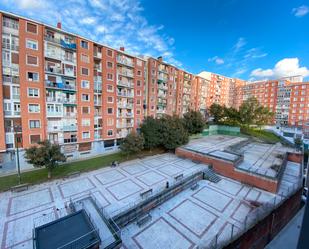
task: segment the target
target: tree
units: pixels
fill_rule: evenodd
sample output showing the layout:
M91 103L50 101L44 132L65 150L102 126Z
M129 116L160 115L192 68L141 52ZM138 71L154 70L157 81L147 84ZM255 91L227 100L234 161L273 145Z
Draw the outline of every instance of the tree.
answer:
M243 124L248 126L248 128L251 124L255 124L257 115L258 113L258 108L260 108L260 105L258 101L255 97L251 97L249 98L243 102L239 109L240 122Z
M166 116L160 119L161 124L160 127L160 133L162 144L166 149L171 150L172 150L184 144L188 143L189 139L189 135L186 129L184 128L182 119L181 119L177 116Z
M201 133L203 131L205 124L205 120L202 115L201 112L197 111L189 110L188 112L183 115L183 125L190 135L193 134Z
M300 137L296 137L295 139L294 137L294 143L296 150L301 150L301 146L303 145L303 142L301 138Z
M131 153L132 154L140 152L144 147L144 140L143 135L141 135L135 132L132 132L126 136L122 142L119 147L122 152L127 155L127 159Z
M239 125L240 123L240 118L239 111L231 106L230 108L224 107L224 124L229 125Z
M54 168L58 166L59 162L63 162L67 161L65 156L61 151L61 150L60 146L56 144L52 144L49 140L45 140L43 141L38 142L38 145L34 146L31 147L25 150L25 159L26 157L28 163L33 164L34 167L46 167L48 171L48 176L49 180L51 178L51 174Z
M215 103L211 105L209 109L210 116L214 117L213 118L213 122L217 124L220 123L220 122L224 116L224 107L223 107L220 105Z
M255 122L260 128L260 130L262 126L265 125L269 124L272 120L274 116L274 113L270 111L267 107L260 106L256 109Z
M159 128L160 130L160 123L159 119L155 119L152 117L146 117L141 126L140 130L143 135L144 139L144 147L151 150L152 149L160 145L161 143L161 138Z

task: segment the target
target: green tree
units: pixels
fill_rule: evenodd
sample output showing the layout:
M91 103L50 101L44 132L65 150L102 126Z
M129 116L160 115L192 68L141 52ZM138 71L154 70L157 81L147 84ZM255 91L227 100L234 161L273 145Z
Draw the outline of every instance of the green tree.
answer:
M240 122L248 127L252 124L255 124L256 122L257 117L258 113L258 109L260 108L260 105L258 101L255 97L251 97L249 98L243 102L239 109Z
M201 112L197 111L189 110L188 112L183 115L183 125L190 135L193 134L201 133L203 131L205 124L205 120Z
M226 106L224 109L224 124L229 125L239 125L240 123L240 118L239 111L236 109L232 107L228 108Z
M160 127L160 133L162 144L166 149L171 150L172 150L184 144L188 143L189 139L189 135L187 131L184 127L183 124L183 120L177 116L166 116L160 119L161 124Z
M63 162L67 161L65 156L61 151L61 150L60 146L56 144L52 144L49 140L45 140L43 141L39 141L37 146L32 146L29 148L25 150L25 159L26 157L28 163L33 164L34 167L46 167L48 171L48 176L49 180L51 178L51 174L53 169L58 166L59 162Z
M295 147L297 150L301 150L301 146L303 145L303 142L301 138L300 137L296 137L295 139L294 137L294 143Z
M143 135L145 141L144 146L146 148L151 150L152 149L160 145L161 143L160 128L160 124L161 124L159 119L155 119L152 117L146 117L141 126L140 130Z
M122 142L119 147L122 152L126 155L128 159L129 155L140 152L144 147L144 140L143 135L141 135L135 132L131 132L126 136Z
M261 106L259 106L256 110L255 120L256 126L257 124L260 128L260 130L262 126L271 123L274 117L274 113L269 110L269 108Z
M217 124L221 122L224 117L224 107L223 107L220 105L215 103L211 105L209 109L209 113L213 118L213 122Z

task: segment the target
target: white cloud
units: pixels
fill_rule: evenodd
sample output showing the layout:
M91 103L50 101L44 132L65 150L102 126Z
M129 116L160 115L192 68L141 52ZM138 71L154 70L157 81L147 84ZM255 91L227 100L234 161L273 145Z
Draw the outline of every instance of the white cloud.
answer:
M208 59L208 62L214 62L218 65L220 65L224 64L224 59L221 58L217 56L215 56L213 57Z
M258 68L252 71L250 75L251 77L258 78L268 78L266 79L273 78L279 78L283 77L301 75L305 77L309 76L309 69L306 67L301 67L299 63L299 59L297 58L286 58L277 62L273 69L266 69Z
M237 41L233 47L235 53L237 52L247 44L246 40L244 39L246 38L240 37Z
M143 9L139 0L67 0L63 1L55 0L0 0L0 8L47 23L54 26L61 19L63 29L116 48L120 46L125 46L126 51L137 54L144 54L148 53L155 57L163 55L166 62L182 64L174 58L174 47L175 39L165 33L164 26L159 24L150 24L143 14Z
M296 17L301 17L307 15L309 12L309 7L305 5L303 5L296 8L294 8L293 7L292 12Z
M248 58L248 59L252 58L253 59L266 57L269 54L261 52L259 48L252 48L248 50L247 50L244 56L244 58Z

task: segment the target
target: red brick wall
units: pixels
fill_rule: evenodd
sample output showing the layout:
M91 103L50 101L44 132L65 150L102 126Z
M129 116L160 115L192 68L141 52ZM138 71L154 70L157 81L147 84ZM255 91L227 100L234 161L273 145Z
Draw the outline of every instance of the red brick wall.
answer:
M302 189L301 189L288 199L279 207L273 211L266 217L236 240L223 248L228 249L232 249L236 248L243 249L257 249L261 248L262 249L273 239L298 211L300 207L301 202L300 201L301 199Z
M302 154L298 153L294 153L288 152L288 156L287 158L288 160L293 162L300 163L302 162L303 158Z
M213 169L218 173L222 175L236 180L241 182L245 184L251 185L265 190L270 192L277 193L278 183L270 179L261 178L254 175L250 175L245 172L240 172L239 170L235 170L234 164L218 159L206 156L196 153L181 149L182 148L177 148L175 153L179 156L183 156L188 158L208 164L212 165Z

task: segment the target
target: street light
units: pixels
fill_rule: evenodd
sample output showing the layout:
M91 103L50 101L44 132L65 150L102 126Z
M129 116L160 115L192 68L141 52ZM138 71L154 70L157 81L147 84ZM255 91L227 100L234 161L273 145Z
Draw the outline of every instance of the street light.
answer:
M19 153L19 149L18 145L20 141L21 143L21 137L18 138L17 135L18 130L22 129L20 125L16 125L14 126L13 127L15 139L15 145L17 160L18 177L18 181L20 185L21 183L21 175L20 168Z

